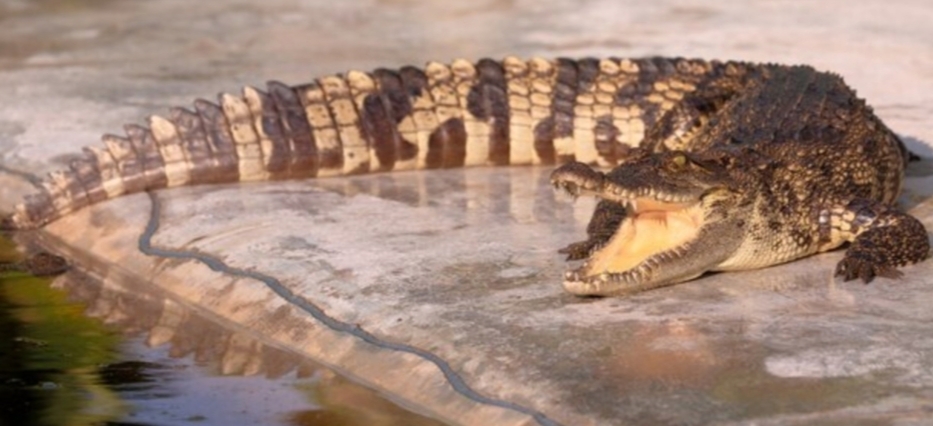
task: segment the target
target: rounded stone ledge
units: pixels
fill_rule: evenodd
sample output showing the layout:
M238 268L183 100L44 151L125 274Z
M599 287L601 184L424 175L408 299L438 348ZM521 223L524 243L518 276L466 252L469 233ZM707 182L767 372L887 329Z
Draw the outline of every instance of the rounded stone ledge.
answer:
M322 364L353 380L378 391L401 405L451 424L476 425L490 424L523 426L540 424L531 416L516 410L476 401L455 390L438 365L417 355L372 344L353 334L332 329L305 311L284 300L261 282L249 277L239 277L213 270L202 262L149 256L136 249L150 216L151 204L146 194L136 194L71 214L39 231L23 236L65 256L95 279L144 285L225 327L243 332L271 346L286 350Z

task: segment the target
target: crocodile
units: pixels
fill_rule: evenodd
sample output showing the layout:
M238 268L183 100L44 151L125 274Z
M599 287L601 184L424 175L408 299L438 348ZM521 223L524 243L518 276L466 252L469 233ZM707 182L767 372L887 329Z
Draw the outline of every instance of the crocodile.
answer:
M627 294L694 279L707 272L763 268L849 244L835 272L846 280L899 276L898 268L927 258L930 244L924 225L895 207L907 164L913 155L838 75L803 66L676 58L505 59L465 60L332 75L294 86L271 80L264 91L247 86L240 95L220 94L217 101L196 100L192 108L171 108L167 117L150 116L147 126L127 125L123 136L104 134L101 146L89 146L64 169L53 173L4 220L8 228L36 228L90 204L133 192L195 184L322 177L405 170L477 166L534 165L557 166L550 179L555 187L574 196L591 195L599 199L583 240L559 250L581 266L566 271L563 288L574 294L600 296Z

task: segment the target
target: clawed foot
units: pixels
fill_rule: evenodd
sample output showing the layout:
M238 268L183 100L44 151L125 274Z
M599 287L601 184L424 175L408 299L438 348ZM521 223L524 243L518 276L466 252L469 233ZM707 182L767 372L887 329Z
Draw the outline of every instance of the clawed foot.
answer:
M558 253L567 255L566 261L572 261L584 259L588 257L596 243L591 240L587 240L570 244L563 248L558 250Z
M838 264L835 273L846 281L859 278L866 283L871 282L876 276L892 278L899 278L902 274L897 268L922 261L928 257L930 249L929 238L926 230L921 222L912 216L899 212L888 206L876 204L862 200L855 200L846 207L860 221L854 221L851 225L853 229L862 228L847 250L844 258Z
M870 283L877 276L895 279L904 275L893 266L881 264L863 253L856 253L848 252L844 259L839 262L836 268L835 275L842 276L844 281L849 281L857 278L862 280L865 284Z

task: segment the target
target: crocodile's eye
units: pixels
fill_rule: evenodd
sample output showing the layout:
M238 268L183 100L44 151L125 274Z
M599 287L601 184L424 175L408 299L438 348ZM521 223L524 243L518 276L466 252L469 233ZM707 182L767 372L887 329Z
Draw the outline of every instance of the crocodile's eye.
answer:
M678 166L683 166L687 163L687 159L685 155L681 154L678 154L678 155L674 157L672 161Z
M688 164L689 160L683 153L678 153L669 159L668 168L675 170L679 170Z

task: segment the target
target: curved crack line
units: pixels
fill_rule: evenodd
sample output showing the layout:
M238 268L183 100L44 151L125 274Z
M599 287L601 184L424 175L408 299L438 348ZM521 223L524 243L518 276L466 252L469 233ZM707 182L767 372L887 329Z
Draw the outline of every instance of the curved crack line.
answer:
M410 345L383 340L364 330L359 325L341 321L328 315L317 305L295 294L274 277L258 272L246 270L230 266L215 257L202 253L184 250L165 249L153 246L152 239L160 227L161 201L154 192L146 191L152 204L148 222L138 241L138 249L146 255L158 257L199 261L214 271L235 276L251 278L264 283L269 289L288 302L309 314L315 319L335 331L347 333L379 348L412 354L435 365L455 391L476 402L511 410L530 416L542 426L562 426L541 412L510 402L485 396L471 388L459 374L455 372L449 363L434 353Z

